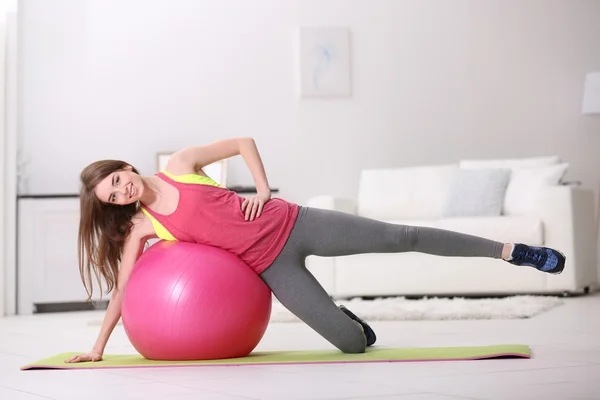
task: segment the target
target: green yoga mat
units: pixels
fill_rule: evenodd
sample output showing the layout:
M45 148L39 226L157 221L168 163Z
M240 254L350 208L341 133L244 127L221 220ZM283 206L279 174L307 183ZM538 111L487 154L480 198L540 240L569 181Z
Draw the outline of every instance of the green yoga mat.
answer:
M523 358L531 358L531 351L527 345L509 344L505 345L458 347L416 348L370 348L363 354L345 354L335 350L253 352L248 357L214 360L190 361L155 361L146 359L139 355L114 355L106 354L101 362L71 363L64 363L64 360L81 353L64 353L21 367L22 370L43 369L86 369L109 368L162 367L236 365L302 364L337 363L386 362L474 360L512 357Z

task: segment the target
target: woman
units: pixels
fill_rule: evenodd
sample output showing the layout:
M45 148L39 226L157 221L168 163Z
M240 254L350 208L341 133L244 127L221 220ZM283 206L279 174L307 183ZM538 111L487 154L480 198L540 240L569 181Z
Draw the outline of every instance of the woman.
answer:
M253 138L236 138L218 141L205 146L185 148L172 155L164 171L152 176L140 176L135 168L123 161L109 160L94 162L81 172L81 213L79 235L79 263L82 279L91 298L92 292L92 274L104 280L112 294L96 344L90 352L70 358L67 362L100 361L110 335L121 315L121 302L128 278L148 239L154 238L195 242L220 247L237 255L257 273L283 305L340 350L347 353L360 353L375 342L377 336L369 326L346 308L337 306L304 265L308 255L337 256L365 253L384 253L414 251L441 256L484 257L501 259L516 265L527 265L547 273L560 273L564 267L565 256L553 249L498 242L479 237L439 229L392 224L339 212L303 207L278 198L272 198L262 161ZM257 188L257 195L246 199L217 184L203 173L202 167L238 155L242 156L251 172Z

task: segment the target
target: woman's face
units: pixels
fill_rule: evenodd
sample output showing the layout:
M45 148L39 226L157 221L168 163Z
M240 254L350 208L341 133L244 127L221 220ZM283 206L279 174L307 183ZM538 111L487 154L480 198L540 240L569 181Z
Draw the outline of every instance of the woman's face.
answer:
M131 166L123 170L117 171L112 173L102 180L95 188L95 193L99 200L105 203L124 205L134 203L139 200L142 196L144 188L143 181L139 175L131 171Z

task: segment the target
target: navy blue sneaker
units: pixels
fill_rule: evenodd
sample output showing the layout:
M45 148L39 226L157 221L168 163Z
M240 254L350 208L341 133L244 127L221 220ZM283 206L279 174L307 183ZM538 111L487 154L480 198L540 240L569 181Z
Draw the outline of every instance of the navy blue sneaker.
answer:
M563 271L565 264L565 256L560 252L551 248L543 247L528 246L520 243L515 243L511 256L512 257L508 262L515 265L523 265L533 267L541 271L553 274L559 274Z
M359 318L344 306L342 305L338 307L347 315L352 319L360 324L362 327L366 337L367 346L372 346L376 340L376 336L374 332L370 326Z

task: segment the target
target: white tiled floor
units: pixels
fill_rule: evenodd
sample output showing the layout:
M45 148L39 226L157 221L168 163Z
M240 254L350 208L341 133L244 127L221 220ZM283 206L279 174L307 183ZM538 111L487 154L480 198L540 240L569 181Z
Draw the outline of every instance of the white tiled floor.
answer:
M20 366L61 352L86 351L93 344L99 327L90 323L102 317L102 313L94 312L41 315L0 319L0 400L71 399L166 399L173 400L212 399L219 400L252 399L404 399L427 400L494 399L526 400L531 399L600 399L600 293L583 297L566 299L564 305L531 319L518 320L397 322L377 322L371 323L378 335L378 346L395 347L478 345L509 343L523 343L531 346L534 358L452 362L382 363L369 364L167 368L60 371L19 371ZM257 350L330 349L330 345L303 324L272 324ZM117 326L107 348L106 353L134 353L121 326Z

